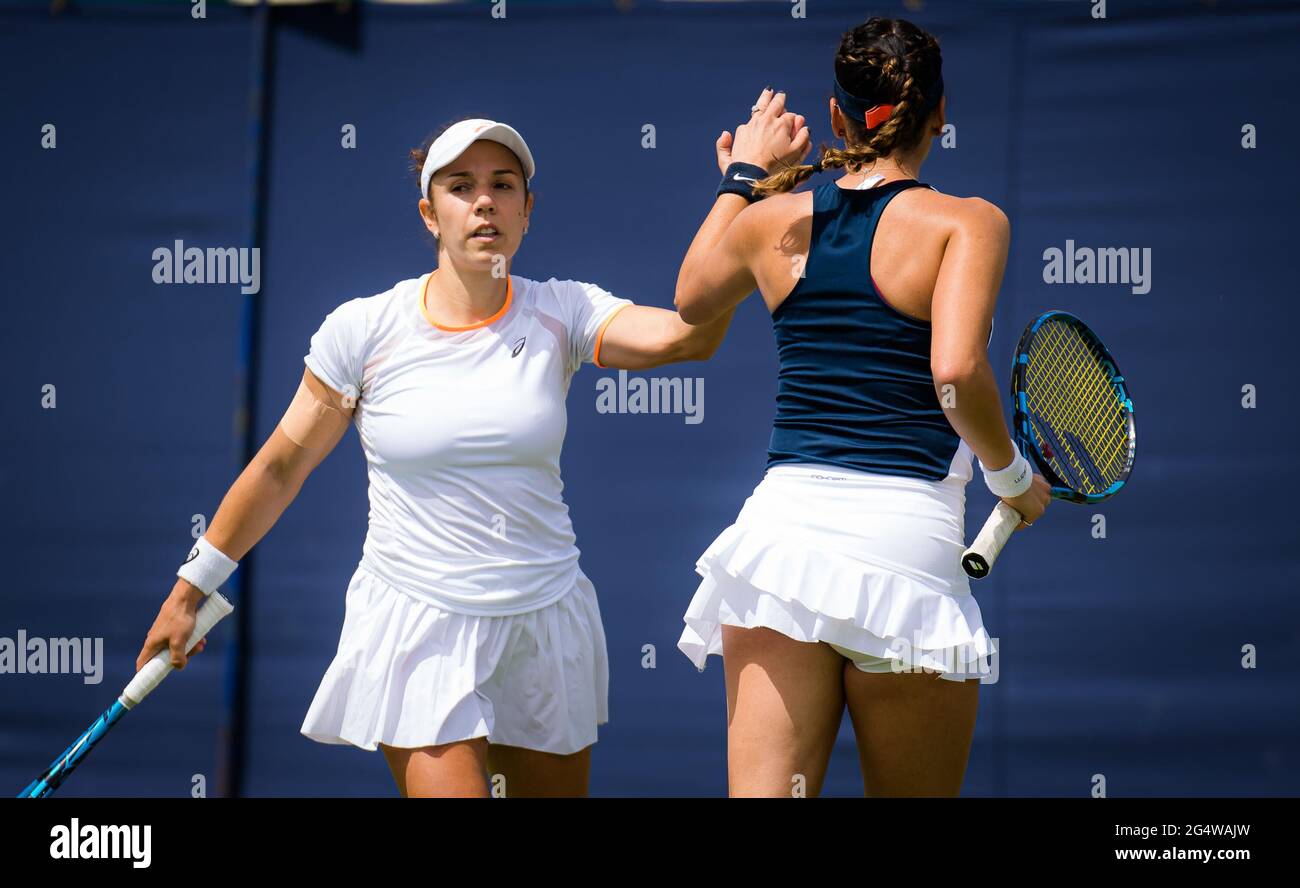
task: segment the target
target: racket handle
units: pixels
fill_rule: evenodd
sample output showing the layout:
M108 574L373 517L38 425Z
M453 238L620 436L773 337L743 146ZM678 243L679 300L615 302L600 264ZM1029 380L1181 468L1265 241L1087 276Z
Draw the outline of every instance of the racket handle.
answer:
M173 669L168 648L163 648L129 682L119 699L129 710L145 698ZM233 606L219 591L214 591L201 603L196 613L196 625L186 645L187 654L222 619L233 611Z
M996 559L1012 533L1022 520L1021 514L1004 502L1000 501L969 548L963 553L961 563L967 575L977 579L985 577L989 574Z

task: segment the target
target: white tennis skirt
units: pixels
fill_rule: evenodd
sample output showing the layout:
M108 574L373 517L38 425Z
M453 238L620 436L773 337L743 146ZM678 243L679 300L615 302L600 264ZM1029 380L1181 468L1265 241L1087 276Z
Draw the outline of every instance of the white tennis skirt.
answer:
M959 559L964 548L965 485L970 475L955 473L938 482L809 464L772 466L745 503L734 524L725 529L698 559L695 569L703 578L685 613L679 648L702 671L709 654L722 654L721 625L770 628L798 641L828 643L866 672L933 670L955 680L987 675L996 646L988 634Z
M373 752L379 744L410 749L486 736L489 742L559 754L577 753L597 740L597 726L608 721L608 665L605 639L594 587L579 569L574 589L545 608L516 615L483 617L446 611L405 593L371 573L362 562L347 589L345 618L337 652L326 672L300 730L314 741L330 744L350 744Z

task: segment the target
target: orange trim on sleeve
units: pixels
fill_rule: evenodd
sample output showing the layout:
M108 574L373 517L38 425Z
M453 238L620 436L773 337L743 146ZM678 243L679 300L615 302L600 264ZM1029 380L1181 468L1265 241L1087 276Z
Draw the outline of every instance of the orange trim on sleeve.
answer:
M605 365L601 364L599 358L600 349L606 329L614 318L623 310L632 306L635 303L627 303L620 306L612 312L602 323L598 331L593 352L593 362L598 368L606 369Z
M429 273L426 277L423 285L420 289L420 309L423 316L433 327L446 332L462 332L476 329L487 326L501 318L511 307L513 286L511 278L507 275L507 290L505 300L501 308L489 318L469 325L457 326L443 325L434 320L429 313L426 306L427 290L433 274Z

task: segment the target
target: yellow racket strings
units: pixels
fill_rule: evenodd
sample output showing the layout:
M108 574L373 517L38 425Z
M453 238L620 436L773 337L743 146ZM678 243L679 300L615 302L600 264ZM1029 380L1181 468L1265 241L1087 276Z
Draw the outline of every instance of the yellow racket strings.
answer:
M1031 344L1025 375L1024 391L1031 418L1030 425L1041 446L1042 434L1037 425L1046 425L1055 440L1048 442L1057 466L1068 465L1080 483L1079 491L1086 494L1100 494L1124 473L1129 448L1127 419L1111 384L1111 374L1104 362L1104 355L1070 323L1049 320L1037 332Z

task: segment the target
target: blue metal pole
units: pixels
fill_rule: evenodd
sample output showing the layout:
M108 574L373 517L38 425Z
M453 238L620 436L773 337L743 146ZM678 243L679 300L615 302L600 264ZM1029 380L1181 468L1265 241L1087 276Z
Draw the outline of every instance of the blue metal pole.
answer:
M230 594L235 605L233 637L228 651L225 690L226 713L219 742L218 793L228 798L242 795L245 781L247 698L253 644L254 574L256 548L246 553L230 582ZM274 10L265 1L252 11L249 129L249 170L251 189L249 247L261 251L265 243L267 182L274 51ZM242 295L240 341L235 380L236 392L234 431L238 474L248 465L257 452L259 442L256 433L257 394L260 375L259 349L262 322L261 305L264 291ZM262 263L263 281L267 265Z

